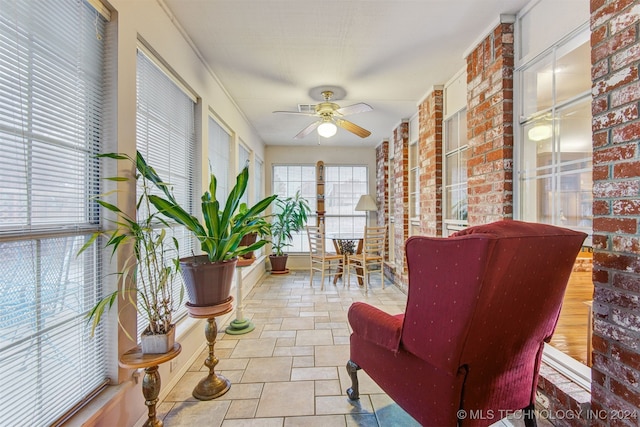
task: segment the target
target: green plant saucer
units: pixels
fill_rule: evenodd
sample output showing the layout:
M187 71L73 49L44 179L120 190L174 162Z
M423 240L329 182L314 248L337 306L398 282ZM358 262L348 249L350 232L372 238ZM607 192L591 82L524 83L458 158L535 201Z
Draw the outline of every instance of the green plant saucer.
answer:
M234 335L238 335L248 333L255 329L255 325L251 321L247 319L240 321L236 319L232 321L225 331L227 334Z

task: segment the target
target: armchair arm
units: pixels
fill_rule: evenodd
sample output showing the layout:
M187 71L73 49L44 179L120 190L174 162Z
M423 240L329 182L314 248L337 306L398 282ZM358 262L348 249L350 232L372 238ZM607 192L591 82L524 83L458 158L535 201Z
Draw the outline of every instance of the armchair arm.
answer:
M355 302L350 307L348 311L348 319L353 331L353 333L366 340L394 352L398 351L401 337L404 314L391 315L368 304L360 302Z

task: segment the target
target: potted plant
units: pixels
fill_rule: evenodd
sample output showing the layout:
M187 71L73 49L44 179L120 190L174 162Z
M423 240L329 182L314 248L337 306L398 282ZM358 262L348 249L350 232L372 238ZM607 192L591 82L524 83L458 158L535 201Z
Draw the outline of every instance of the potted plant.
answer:
M181 304L183 296L183 286L176 276L179 270L178 257L178 243L176 239L167 235L168 223L155 212L152 213L149 198L151 189L148 181L140 170L141 164L134 161L130 156L112 153L97 156L99 157L131 161L136 167L135 179L140 190L136 205L136 218L131 217L116 206L107 202L103 195L95 199L102 207L115 214L116 218L110 221L116 226L113 230L94 233L79 251L79 255L103 235L106 239L105 247L112 249L112 255L120 248L128 246L131 254L124 260L122 269L118 272L119 280L118 289L100 300L88 313L87 317L91 324L92 335L105 312L115 304L119 296L134 305L140 315L147 319L148 325L141 336L142 353L166 353L173 348L175 340L175 326L172 319L175 308ZM107 179L113 181L131 181L126 177L112 177ZM174 297L179 294L178 302ZM179 286L180 292L176 292Z
M271 225L272 247L272 253L270 256L271 269L272 273L280 274L288 272L286 266L288 255L284 253L283 249L288 246L291 246L292 233L302 230L307 220L308 215L311 211L306 199L302 198L299 191L293 196L282 199L278 198L276 201L275 211Z
M150 195L149 200L161 214L186 227L198 239L202 251L206 255L196 255L180 259L180 268L187 292L188 302L194 306L209 306L224 303L229 299L231 283L238 256L259 249L268 242L261 240L247 246L239 245L243 236L261 229L260 221L248 221L247 219L256 217L267 208L276 197L276 195L269 196L258 202L243 213L237 213L241 198L246 190L249 178L248 165L238 174L235 184L228 196L225 206L221 209L220 202L216 197L217 181L215 175L211 172L209 187L201 197L202 222L182 207L176 201L168 184L159 177L152 167L148 166L142 156L138 153L138 161L144 164L145 177L161 190L165 197Z
M240 246L243 247L249 246L255 243L259 237L264 238L270 235L270 225L266 218L266 217L260 215L248 217L246 215L248 208L246 203L241 203L238 209L238 214L234 217L234 221L238 222L240 218L244 217L244 221L246 225L254 225L258 227L256 231L244 235L240 242ZM251 265L255 259L253 250L246 253L238 260L238 266L242 266Z

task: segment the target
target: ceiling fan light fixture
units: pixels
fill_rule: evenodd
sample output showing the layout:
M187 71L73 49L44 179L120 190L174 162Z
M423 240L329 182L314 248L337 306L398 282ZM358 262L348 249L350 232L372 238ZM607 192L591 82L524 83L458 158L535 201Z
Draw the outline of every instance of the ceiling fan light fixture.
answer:
M547 139L551 138L552 134L552 129L550 125L537 125L528 130L527 137L532 141L537 142Z
M319 135L325 138L329 138L335 135L337 131L337 127L334 123L330 122L323 122L318 126L317 131Z

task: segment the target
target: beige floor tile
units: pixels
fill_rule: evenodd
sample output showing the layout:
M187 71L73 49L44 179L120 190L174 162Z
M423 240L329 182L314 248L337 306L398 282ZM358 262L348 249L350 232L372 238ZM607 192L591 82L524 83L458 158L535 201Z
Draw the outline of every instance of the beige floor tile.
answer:
M296 341L296 346L317 345L333 345L333 336L330 330L302 330L297 332Z
M176 403L164 419L164 424L173 427L182 427L205 426L216 427L221 426L230 404L230 401L221 401L211 400L213 401L182 402Z
M312 380L325 380L338 379L337 367L310 367L308 368L293 368L291 374L291 381Z
M200 380L206 377L206 373L199 371L187 372L169 392L163 401L172 402L180 402L197 400L192 395L193 390Z
M350 353L350 349L349 345L334 345L332 346L315 346L315 366L333 366L344 367L349 359Z
M316 397L316 414L351 414L355 413L372 414L374 413L372 403L366 395L355 401L350 400L346 395L339 396L320 396Z
M225 420L221 427L282 427L284 422L284 418L251 418L249 419L243 419Z
M227 412L225 419L240 419L245 418L249 419L254 417L258 405L259 399L240 399L231 401L231 404Z
M298 345L296 346L288 346L276 347L274 351L274 356L312 356L314 353L314 347L311 345L306 345L302 346Z
M229 391L223 395L217 398L217 400L225 400L248 399L259 399L262 393L264 383L246 383L232 382Z
M276 338L257 338L259 339L240 340L229 357L236 358L265 357L271 357L276 343Z
M252 358L249 362L242 378L243 383L267 382L272 381L289 381L291 377L292 365L292 357L271 357L269 358Z
M256 412L256 417L268 417L314 415L315 406L314 385L314 381L301 381L297 382L282 382L266 383Z
M293 365L291 366L295 368L314 367L315 365L315 358L312 356L295 356L293 360Z
M338 395L342 394L340 387L340 383L339 380L316 380L315 383L315 393L316 397L319 396L325 396Z
M301 417L287 417L285 420L284 427L341 427L346 426L345 416L332 415L327 416Z
M308 317L304 318L287 318L283 319L281 326L281 330L292 331L310 329L315 329L315 319Z
M219 359L219 363L215 367L216 371L219 370L242 370L246 369L247 365L251 359L249 358L227 358L225 359Z

